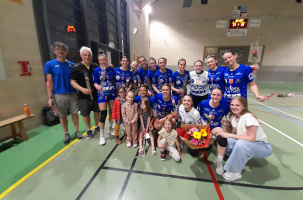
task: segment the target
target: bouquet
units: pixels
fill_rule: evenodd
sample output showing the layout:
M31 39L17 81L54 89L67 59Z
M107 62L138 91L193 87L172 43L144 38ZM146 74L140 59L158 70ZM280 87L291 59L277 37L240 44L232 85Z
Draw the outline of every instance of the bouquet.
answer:
M178 134L183 141L192 149L196 149L205 148L207 147L210 139L210 127L208 126L191 125L189 125L194 127L188 127L188 125L181 125L181 127L184 131L183 130L183 134Z

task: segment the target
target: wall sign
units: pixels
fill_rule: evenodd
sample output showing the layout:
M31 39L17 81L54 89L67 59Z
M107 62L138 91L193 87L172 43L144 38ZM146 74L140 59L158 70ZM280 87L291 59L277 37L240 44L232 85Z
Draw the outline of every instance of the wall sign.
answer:
M247 28L247 25L248 19L242 18L238 18L236 19L231 19L230 22L229 28L231 29L235 29L239 28L239 29L243 28Z
M66 32L71 33L76 33L76 30L74 26L66 26Z

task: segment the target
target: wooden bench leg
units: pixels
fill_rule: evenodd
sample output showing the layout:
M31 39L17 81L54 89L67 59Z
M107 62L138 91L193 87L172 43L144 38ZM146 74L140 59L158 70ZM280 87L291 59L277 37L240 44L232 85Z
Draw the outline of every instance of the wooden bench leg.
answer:
M21 135L24 141L27 141L28 139L28 137L24 128L24 126L22 120L20 121L18 121L18 125L21 133Z
M11 123L13 124L10 124L11 129L13 138L15 141L17 139L17 135L16 130L15 123Z

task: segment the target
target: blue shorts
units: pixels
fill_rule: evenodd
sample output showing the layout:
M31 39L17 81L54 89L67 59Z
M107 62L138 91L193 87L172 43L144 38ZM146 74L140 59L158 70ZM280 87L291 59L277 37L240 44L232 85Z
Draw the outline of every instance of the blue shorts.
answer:
M110 102L108 101L112 100L115 100L116 96L116 94L114 93L102 93L100 94L102 95L98 94L98 103Z

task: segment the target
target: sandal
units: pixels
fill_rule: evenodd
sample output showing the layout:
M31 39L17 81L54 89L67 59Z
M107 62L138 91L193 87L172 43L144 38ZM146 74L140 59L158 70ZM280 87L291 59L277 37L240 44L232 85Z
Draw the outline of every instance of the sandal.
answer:
M144 150L143 148L139 148L139 154L143 154Z
M154 147L153 149L152 154L154 157L157 153Z

